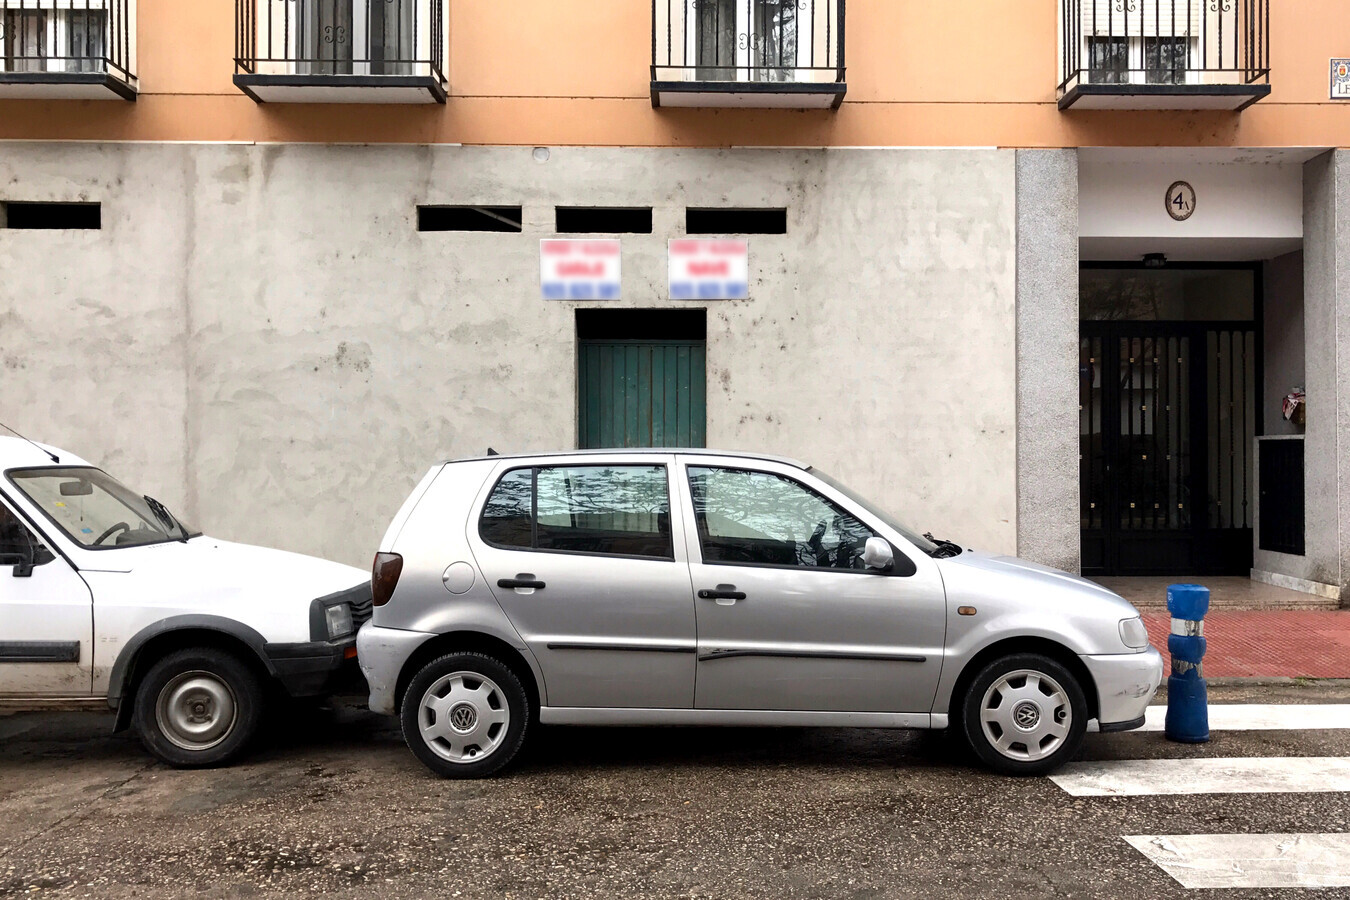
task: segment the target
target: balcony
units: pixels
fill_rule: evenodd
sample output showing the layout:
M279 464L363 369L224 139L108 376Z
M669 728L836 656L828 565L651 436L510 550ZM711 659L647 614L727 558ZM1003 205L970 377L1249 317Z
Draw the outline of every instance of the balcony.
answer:
M0 99L136 99L134 0L0 0Z
M445 0L236 0L235 85L257 102L306 103L444 103L446 99L445 58L446 53Z
M651 77L651 96L653 107L838 108L845 94L844 33L845 0L653 0L652 15L653 51Z
M1060 33L1061 82L1058 91L1060 109L1129 109L1242 110L1270 93L1269 0L1061 0Z

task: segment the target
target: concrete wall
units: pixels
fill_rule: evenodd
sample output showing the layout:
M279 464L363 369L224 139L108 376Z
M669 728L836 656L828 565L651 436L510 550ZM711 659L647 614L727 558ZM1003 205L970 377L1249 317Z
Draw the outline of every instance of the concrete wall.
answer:
M920 528L976 546L1011 552L1016 544L1014 153L1010 151L710 151L558 149L542 164L525 148L0 143L0 200L101 200L106 227L98 232L0 231L0 329L6 390L0 394L0 420L101 463L133 486L159 496L213 534L367 564L390 517L428 464L445 457L576 446L574 304L539 300L538 238L552 234L553 205L653 205L654 234L623 237L623 298L614 307L687 307L665 299L666 240L682 233L685 206L787 206L788 235L751 237L751 299L708 305L708 445L789 454L831 471ZM415 212L418 203L524 204L525 234L418 233Z
M1300 557L1257 550L1255 570L1313 583L1305 587L1326 586L1344 598L1350 563L1350 455L1341 451L1350 444L1350 347L1345 346L1345 336L1350 335L1350 153L1335 150L1310 161L1304 167L1305 200L1304 301L1304 340L1306 389L1309 401L1305 441L1305 483L1306 553Z
M1281 402L1294 386L1305 386L1303 253L1299 251L1267 261L1264 272L1264 360L1263 421L1265 435L1303 434L1304 428L1283 419Z
M1079 373L1078 154L1072 150L1023 150L1017 152L1017 281L1018 553L1022 557L1073 572L1081 569L1079 426Z

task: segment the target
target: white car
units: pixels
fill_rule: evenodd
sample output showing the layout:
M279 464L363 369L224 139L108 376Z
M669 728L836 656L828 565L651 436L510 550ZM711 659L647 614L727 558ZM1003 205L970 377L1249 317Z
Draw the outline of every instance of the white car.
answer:
M103 699L117 712L116 730L134 726L146 747L164 762L181 767L221 765L239 754L256 734L269 698L319 696L355 665L355 632L370 615L371 585L367 572L321 559L209 538L178 520L162 503L129 490L105 472L68 452L17 438L0 437L0 566L0 621L0 705L38 706L55 701Z

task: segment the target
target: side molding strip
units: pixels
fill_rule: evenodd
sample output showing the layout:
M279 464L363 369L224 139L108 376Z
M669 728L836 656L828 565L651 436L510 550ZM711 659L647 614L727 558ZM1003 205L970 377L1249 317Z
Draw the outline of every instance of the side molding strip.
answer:
M556 642L545 644L549 650L596 650L638 652L680 653L696 653L696 647L689 645L658 645L575 642Z
M0 641L0 663L78 663L80 659L81 645L79 641Z
M855 653L830 651L787 651L756 649L715 649L699 655L699 661L708 661L744 657L824 659L918 663L927 662L927 657L919 655L898 655Z

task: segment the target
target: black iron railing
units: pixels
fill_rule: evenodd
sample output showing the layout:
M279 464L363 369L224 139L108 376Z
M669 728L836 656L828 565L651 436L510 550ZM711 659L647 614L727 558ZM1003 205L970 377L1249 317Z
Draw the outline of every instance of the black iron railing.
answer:
M0 74L32 74L45 76L105 74L133 87L137 80L134 72L134 0L64 0L58 3L51 0L0 0Z
M445 82L445 0L236 0L235 74L262 75L306 75L427 76Z
M1061 93L1082 84L1217 85L1249 85L1269 82L1270 0L1061 0L1060 54L1062 61Z
M845 0L652 0L652 81L828 83L845 81Z

